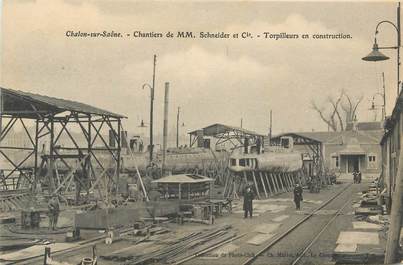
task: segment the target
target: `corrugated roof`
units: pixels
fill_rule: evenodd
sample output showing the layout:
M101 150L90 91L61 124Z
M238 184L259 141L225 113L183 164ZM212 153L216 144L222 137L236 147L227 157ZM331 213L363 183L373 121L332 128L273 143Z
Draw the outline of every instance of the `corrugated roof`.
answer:
M13 106L7 103L7 94L12 95L15 102L15 98L20 98L24 103L21 102L21 106L25 105L27 101L35 104L39 104L42 110L45 109L60 113L64 111L73 111L81 113L89 114L104 115L113 117L118 118L126 118L125 116L105 110L86 104L75 101L63 99L36 94L13 89L5 88L0 87L2 91L4 98L4 113L7 114L7 111L12 111ZM18 101L11 104L13 105L18 104ZM32 111L32 107L26 110L28 111ZM17 110L21 111L21 107Z
M221 133L225 133L231 131L236 131L241 132L245 134L253 135L258 136L265 136L256 132L239 127L226 125L218 123L202 128L204 136L214 136ZM190 134L196 134L198 130L196 130L189 133Z

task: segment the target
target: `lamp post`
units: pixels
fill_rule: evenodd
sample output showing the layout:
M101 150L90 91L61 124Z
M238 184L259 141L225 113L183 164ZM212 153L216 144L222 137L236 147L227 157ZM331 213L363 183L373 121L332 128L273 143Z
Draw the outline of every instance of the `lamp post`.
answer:
M153 72L152 85L150 85L147 83L143 84L143 89L146 87L150 88L150 127L149 136L150 140L149 151L149 161L151 165L151 163L153 159L153 109L154 97L155 81L155 77L156 59L156 55L154 55L153 66Z
M368 55L362 58L362 60L369 61L375 61L373 62L387 60L390 58L379 51L381 49L396 49L397 51L397 96L399 96L400 78L400 52L401 38L400 34L401 30L400 19L400 2L398 3L397 12L397 22L396 24L388 20L384 20L378 23L376 27L375 34L374 42L372 50ZM379 26L385 23L391 25L394 27L397 33L397 45L395 46L390 46L380 47L378 46L376 37L379 32Z
M397 8L397 22L395 25L393 22L386 20L379 22L376 27L375 36L375 40L372 52L362 59L366 61L382 61L390 58L379 52L379 49L397 49L397 97L399 97L400 77L400 51L401 39L400 32L401 34L400 15L400 1ZM402 180L399 179L401 174L399 169L396 175L396 183L395 192L393 193L391 215L390 219L390 223L387 240L386 247L386 251L385 255L384 264L390 264L394 263L398 261L399 245L399 241L401 229L402 214L401 211L403 196L402 189L400 185ZM397 33L397 46L391 47L378 47L376 40L376 36L379 32L378 29L380 25L385 23L392 25L395 29ZM403 155L400 156L400 161L403 161Z

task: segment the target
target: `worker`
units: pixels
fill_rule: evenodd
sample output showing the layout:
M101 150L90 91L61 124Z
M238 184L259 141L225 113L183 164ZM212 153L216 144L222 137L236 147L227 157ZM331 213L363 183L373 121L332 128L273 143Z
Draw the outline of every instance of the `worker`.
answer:
M244 218L247 218L249 212L249 217L252 218L253 210L253 200L255 196L254 192L251 187L252 186L248 185L245 190L243 195L244 199L243 206L244 214Z
M353 172L353 179L355 184L359 183L358 182L358 172L359 171L355 170Z
M358 169L357 176L357 183L361 183L362 175L362 174Z
M300 203L303 199L302 193L303 193L302 187L297 183L294 189L294 201L296 206L296 210L300 210Z
M48 203L48 207L49 225L49 229L54 230L56 230L57 226L58 219L60 210L60 207L58 199L56 194L53 194L51 198Z

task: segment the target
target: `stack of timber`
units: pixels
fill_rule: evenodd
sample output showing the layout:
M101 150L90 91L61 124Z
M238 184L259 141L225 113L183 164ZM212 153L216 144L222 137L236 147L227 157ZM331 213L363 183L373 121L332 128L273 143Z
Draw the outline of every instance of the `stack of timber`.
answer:
M361 215L365 216L376 215L382 215L384 211L382 206L378 203L378 196L376 189L370 187L368 191L363 191L361 197L360 204L358 205L360 206L355 209L355 215Z
M217 228L204 230L192 233L183 237L179 238L165 247L140 255L131 254L129 255L122 255L122 253L115 255L101 256L102 259L124 262L125 265L152 264L180 263L185 260L199 255L207 250L211 250L232 239L236 236L236 232L230 231L231 225L225 225Z
M382 264L384 259L384 250L379 248L372 248L372 249L365 251L360 251L352 253L335 253L333 254L333 258L337 265L338 264Z

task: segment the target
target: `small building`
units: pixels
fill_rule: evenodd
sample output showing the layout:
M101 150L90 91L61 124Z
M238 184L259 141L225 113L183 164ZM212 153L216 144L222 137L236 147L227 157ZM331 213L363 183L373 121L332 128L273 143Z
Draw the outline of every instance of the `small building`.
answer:
M382 172L380 184L382 189L386 189L385 192L385 197L391 198L395 190L396 182L399 166L399 160L401 152L401 140L403 132L403 115L402 111L403 105L403 90L402 90L397 100L391 116L387 117L385 123L385 132L380 142L382 151ZM389 211L389 204L387 204Z
M380 176L382 164L381 163L381 149L379 143L382 137L383 133L381 122L366 122L362 123L349 124L346 131L336 132L300 132L296 133L282 134L273 138L283 137L291 134L306 138L315 140L321 143L321 152L323 163L323 170L328 170L338 172L343 175L347 176L358 170L363 174L363 177L371 178L375 178ZM307 145L294 145L294 149L304 154L305 160L309 161L312 151Z

